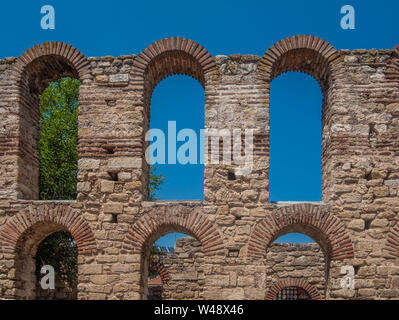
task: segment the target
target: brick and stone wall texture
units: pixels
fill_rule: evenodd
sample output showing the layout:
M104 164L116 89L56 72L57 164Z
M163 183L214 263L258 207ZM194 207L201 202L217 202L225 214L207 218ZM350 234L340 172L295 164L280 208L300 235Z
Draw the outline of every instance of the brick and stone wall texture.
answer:
M203 299L203 293L205 288L204 271L204 254L201 248L201 243L194 238L190 237L178 239L175 244L175 249L174 253L169 253L162 257L161 262L167 271L168 276L166 281L162 281L162 286L163 290L162 295L162 299L167 300L182 300L184 299L197 300Z
M274 242L270 247L264 261L264 269L266 288L271 288L288 280L293 281L294 284L306 278L308 285L315 288L322 298L324 294L326 281L325 277L326 263L321 247L316 243L301 244L279 243ZM201 244L197 239L190 237L178 239L175 244L175 251L162 256L160 260L162 273L162 299L166 300L170 299L174 300L185 299L195 300L202 299L204 290L206 290L203 263L203 259L204 255L201 249ZM243 277L240 281L251 283L251 276L247 279ZM228 286L231 278L226 276L224 285ZM264 291L265 298L269 295L269 291ZM220 284L224 284L222 279Z
M328 42L313 36L291 36L276 43L261 56L233 54L229 56L213 55L195 41L181 38L161 39L133 56L89 58L72 46L59 42L52 42L34 46L16 58L4 58L0 64L0 297L4 299L34 299L38 297L33 257L40 242L52 232L67 230L75 237L79 250L77 299L146 299L149 250L154 241L167 233L182 232L201 242L203 279L201 299L266 299L265 292L274 292L280 287L294 284L307 288L315 299L399 299L399 293L399 56L398 49L338 51ZM161 80L176 73L194 77L203 86L205 95L205 128L210 129L242 129L234 143L242 148L246 140L245 129L253 129L253 153L242 152L243 157L254 158L250 174L243 174L242 165L208 161L204 173L204 201L148 201L148 165L145 160L146 140L152 91ZM288 71L306 72L317 80L323 93L322 116L322 203L273 203L269 201L269 143L270 85L274 78ZM81 80L79 95L78 195L75 201L38 201L38 157L39 121L38 96L50 82L66 75ZM273 240L288 232L301 232L313 238L321 248L326 264L323 289L310 274L304 271L300 280L290 279L277 283L270 281L278 276L265 269ZM355 289L342 289L342 266L354 266ZM216 139L205 151L222 151L231 147L226 138Z

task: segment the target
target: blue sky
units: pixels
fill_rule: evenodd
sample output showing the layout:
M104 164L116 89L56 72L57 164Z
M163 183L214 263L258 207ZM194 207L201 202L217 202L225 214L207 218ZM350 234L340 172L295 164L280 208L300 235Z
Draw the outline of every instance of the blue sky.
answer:
M3 31L0 46L0 58L19 55L33 45L52 40L63 41L75 46L88 57L93 56L136 54L155 41L170 36L188 37L203 45L212 55L237 53L262 55L271 45L285 37L297 34L312 34L330 42L336 49L375 48L393 48L394 44L399 44L397 17L399 10L399 2L383 0L377 1L362 0L296 1L214 1L104 1L63 1L59 0L4 2L0 14L0 27ZM271 129L270 200L320 201L321 197L320 157L321 93L316 81L310 77L299 73L289 73L276 78L271 85ZM191 128L199 131L204 125L204 95L202 87L193 79L183 76L174 76L161 82L155 89L151 107L151 128L166 128L168 119L177 121L177 128ZM158 195L162 199L203 199L203 169L201 165L184 167L165 165L157 169L168 177ZM340 8L348 3L355 8L356 30L343 30L340 26ZM40 29L41 7L48 4L55 6L55 30L44 30ZM175 234L162 241L163 246L173 244ZM288 241L302 241L295 234Z

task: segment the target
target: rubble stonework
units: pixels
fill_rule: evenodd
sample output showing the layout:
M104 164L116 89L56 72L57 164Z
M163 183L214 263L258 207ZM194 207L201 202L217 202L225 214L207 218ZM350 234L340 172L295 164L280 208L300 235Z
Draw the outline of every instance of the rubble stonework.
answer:
M0 250L0 296L5 299L33 299L37 297L34 257L39 242L54 231L67 230L75 237L79 251L78 299L145 299L147 295L148 256L151 245L159 237L172 232L182 232L200 241L202 250L201 299L265 299L268 292L289 283L307 287L313 298L334 299L399 299L399 138L399 50L337 50L324 40L311 36L294 36L279 41L261 57L249 55L212 56L205 48L188 39L170 38L157 41L137 55L117 57L87 58L72 46L57 42L34 46L17 58L6 58L0 61ZM204 201L148 201L148 165L145 160L145 134L149 127L149 112L152 91L161 80L173 74L186 74L198 80L205 90L205 128L254 129L253 169L249 175L232 175L238 164L206 163L204 175ZM269 144L270 84L275 77L287 71L301 71L313 76L319 83L324 96L322 108L322 203L269 203ZM37 95L51 82L63 76L75 77L81 81L79 96L78 195L76 201L38 201L38 165L39 112ZM293 281L290 273L276 285L277 277L269 269L268 258L273 240L287 232L300 232L311 236L321 247L326 263L323 286L304 271L300 280ZM353 266L355 271L355 289L343 289L341 283L343 266Z
M324 261L324 255L319 245L315 243L299 244L273 243L268 250L266 267L267 273L264 279L266 286L272 292L266 292L265 299L276 299L273 289L275 286L288 279L297 286L302 287L301 280L307 288L312 287L318 299L322 298L324 294L325 284L325 273L326 261ZM182 299L199 300L203 298L205 279L204 275L203 260L204 255L201 249L201 243L192 237L177 239L174 252L163 255L161 260L162 266L165 271L162 277L162 299L170 299L177 300ZM237 278L234 273L225 277L228 286L232 277L236 277L235 281L246 282L251 283L251 277L247 278L243 277Z

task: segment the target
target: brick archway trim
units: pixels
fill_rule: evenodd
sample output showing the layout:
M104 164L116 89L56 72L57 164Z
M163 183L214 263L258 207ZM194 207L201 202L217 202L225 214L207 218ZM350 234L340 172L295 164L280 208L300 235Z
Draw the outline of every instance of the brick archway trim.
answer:
M178 210L162 210L160 209L144 215L128 230L124 240L124 249L134 253L143 253L145 244L151 245L157 238L171 232L182 232L194 237L201 242L203 250L205 255L218 255L224 253L224 246L223 241L218 231L208 218L198 211L188 212Z
M397 222L390 230L388 234L386 239L386 243L384 249L387 253L387 258L398 258L399 256L399 222Z
M291 227L295 229L296 226L303 226L312 228L325 242L327 252L332 260L336 260L354 257L353 245L344 225L339 218L326 212L320 206L308 204L296 204L279 208L261 221L253 228L248 245L248 255L255 257L265 257L267 249L272 242L279 236L281 232Z
M90 65L85 56L78 50L72 46L68 44L61 42L57 42L53 41L51 42L46 42L40 45L36 45L30 48L26 51L20 56L18 58L14 66L14 70L16 71L17 79L18 83L21 80L24 69L32 62L38 58L46 56L56 56L64 58L67 61L73 66L78 74L80 79L84 78L90 71Z
M303 289L310 295L312 301L313 300L319 300L323 299L323 297L320 293L317 288L305 280L301 279L291 278L287 278L276 281L269 290L266 295L265 300L275 300L278 294L283 288L290 287L299 287Z
M327 76L327 72L329 63L336 59L339 55L338 51L330 44L322 39L309 35L297 35L285 38L279 41L269 48L260 60L259 69L263 78L267 81L271 81L280 74L291 71L301 71L309 74L316 78L323 89L323 83Z
M132 83L144 85L146 81L150 81L150 92L163 79L170 75L177 74L185 74L191 76L199 81L204 87L205 81L204 74L216 67L215 59L205 48L192 40L178 37L170 37L155 42L142 51L135 59L131 71Z
M11 253L18 247L18 243L22 235L28 230L35 227L36 224L41 223L55 224L63 227L71 233L77 244L79 254L90 254L96 247L95 239L91 229L87 222L82 218L80 212L71 208L68 206L61 206L51 207L47 205L44 205L37 208L30 207L23 210L9 219L0 231L0 240L2 243L3 251Z

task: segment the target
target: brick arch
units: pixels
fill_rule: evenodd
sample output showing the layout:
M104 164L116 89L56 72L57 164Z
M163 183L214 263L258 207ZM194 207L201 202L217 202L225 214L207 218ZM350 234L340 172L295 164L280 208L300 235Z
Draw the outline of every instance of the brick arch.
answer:
M129 229L125 237L123 247L130 252L142 254L155 240L164 235L174 232L179 232L187 234L195 238L200 241L205 255L220 255L224 253L224 248L223 241L218 231L210 220L206 217L198 210L193 211L188 208L185 210L167 210L158 209L144 215Z
M61 77L68 76L83 79L89 74L90 65L86 58L79 50L68 44L61 42L56 42L46 42L40 45L36 45L30 48L21 55L18 58L14 66L14 71L16 79L20 84L24 79L24 77L30 77L26 74L32 73L36 77L45 77L43 83L36 83L35 93L40 93L47 86L49 82L54 81ZM32 80L36 81L39 79L34 79Z
M313 300L319 300L323 299L323 298L322 294L318 291L318 289L307 281L302 279L292 278L287 278L276 281L273 284L269 290L266 295L265 300L275 300L279 292L283 289L287 287L299 287L303 289L310 295L312 301Z
M30 207L20 212L8 220L4 226L0 229L0 241L2 242L3 252L13 253L22 245L21 240L23 237L37 226L54 226L53 230L57 231L66 230L70 232L75 240L77 245L79 254L91 254L92 250L96 248L96 244L93 232L88 224L77 210L74 210L68 206L60 206L52 207L44 205L37 208Z
M148 106L151 98L152 92L156 85L162 80L170 75L179 74L184 74L192 77L199 81L204 88L205 84L205 74L216 67L215 60L205 48L192 40L178 37L170 37L155 42L141 52L134 61L131 72L132 83L144 87L144 103Z
M271 243L281 235L292 232L300 232L306 234L314 239L322 248L329 259L336 260L354 257L353 246L351 240L344 224L335 216L323 210L320 206L309 204L294 204L296 205L281 207L261 221L253 228L248 245L248 256L265 258L267 249Z
M384 248L384 250L386 253L385 257L390 258L398 258L399 256L399 222L398 222L392 227L391 227L387 236L386 241Z
M259 63L259 68L262 78L269 82L279 75L286 72L293 71L300 71L311 75L318 81L323 91L326 87L329 64L339 56L338 51L329 43L317 37L309 35L296 35L281 40L270 47L262 57Z
M17 145L17 151L20 158L17 182L17 186L18 198L22 199L35 200L39 200L39 155L38 148L40 133L39 123L40 119L39 95L47 88L50 82L57 80L63 77L70 77L75 78L81 81L90 77L89 63L82 53L70 45L60 42L47 42L40 45L35 45L22 54L13 65L12 78L15 82L19 116L18 120L19 132L15 133L18 140Z

